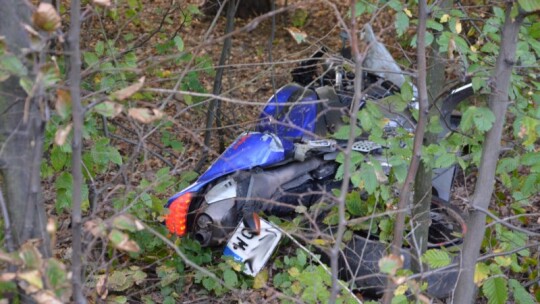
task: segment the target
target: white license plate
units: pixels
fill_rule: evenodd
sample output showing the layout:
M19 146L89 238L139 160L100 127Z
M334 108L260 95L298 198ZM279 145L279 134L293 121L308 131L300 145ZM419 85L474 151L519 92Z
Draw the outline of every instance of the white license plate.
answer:
M244 226L242 222L238 226L229 240L223 254L226 256L231 256L235 261L245 264L244 273L255 277L259 271L263 268L274 251L282 236L282 233L272 224L262 219L261 220L261 230L260 235L256 235L249 232Z

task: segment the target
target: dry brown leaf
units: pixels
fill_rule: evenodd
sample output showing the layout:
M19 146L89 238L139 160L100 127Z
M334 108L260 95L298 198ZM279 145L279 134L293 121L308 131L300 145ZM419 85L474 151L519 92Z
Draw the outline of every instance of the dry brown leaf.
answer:
M18 257L16 255L5 252L2 250L0 250L0 261L6 262L15 265L20 265L22 264L22 260Z
M104 275L100 275L96 285L96 290L101 299L105 300L108 294L108 290L106 284L106 276Z
M287 27L289 28L285 28L297 43L300 44L305 41L307 37L307 33L295 27Z
M462 25L460 21L458 20L457 20L455 25L455 29L457 34L460 34L462 30Z
M136 253L140 251L140 248L136 242L132 240L126 239L124 240L116 246L116 248L124 251Z
M33 22L36 27L42 30L49 32L53 32L61 26L61 17L57 12L54 6L48 3L41 2L32 17Z
M162 118L165 114L163 112L157 109L141 108L130 108L128 111L128 115L138 121L142 123L151 123Z
M16 274L14 273L1 273L0 276L0 282L5 282L12 281L14 278L15 280Z
M135 241L129 239L129 235L120 231L120 230L116 229L112 229L110 233L108 234L108 238L113 246L118 249L129 252L138 252L140 251L140 247L138 245Z
M56 298L52 291L48 290L44 290L32 295L32 296L37 303L42 304L61 304L64 303L57 298Z
M145 78L143 75L138 81L131 85L127 87L120 90L116 91L111 94L111 98L120 101L124 100L130 97L142 88L143 84L144 85Z
M70 92L66 90L58 89L57 92L57 97L55 105L55 108L59 115L64 119L65 119L70 115L71 107L71 102L72 104Z
M17 274L18 278L27 282L34 287L38 289L43 289L43 282L41 277L41 273L37 270L31 270L33 271L29 271L18 273Z
M72 124L71 123L66 126L57 130L55 134L55 144L59 146L60 146L64 145L70 132L72 128Z
M123 105L118 103L109 101L105 101L97 105L94 109L96 112L107 117L113 118L120 114L123 110Z
M92 2L96 5L100 6L107 7L111 6L111 1L109 0L92 0Z
M91 220L84 222L84 229L92 234L93 236L98 237L105 237L106 235L106 228L102 222L98 222Z

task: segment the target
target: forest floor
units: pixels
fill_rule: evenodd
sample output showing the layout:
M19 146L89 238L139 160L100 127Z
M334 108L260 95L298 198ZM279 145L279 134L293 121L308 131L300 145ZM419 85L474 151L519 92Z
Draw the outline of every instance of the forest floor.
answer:
M252 129L262 107L275 90L291 81L290 73L300 60L309 58L322 44L337 52L341 48L340 29L334 8L321 1L310 2L275 17L275 28L269 18L264 20L251 30L242 30L233 36L231 50L223 78L221 95L237 102L222 102L222 121L221 132L212 136L210 161L219 153L219 138L227 145L242 132ZM212 16L195 16L188 25L180 26L179 22L182 18L182 10L172 12L167 22L163 22L163 12L173 3L168 0L142 1L143 7L139 13L140 22L127 24L126 28L119 29L116 23L100 20L94 17L86 23L82 33L83 49L91 50L101 40L130 33L136 36L149 35L155 28L159 32L135 51L141 62L141 69L161 70L160 76L147 76L145 86L155 88L171 88L183 72L198 67L167 62L156 64L162 56L156 52L156 45L167 41L174 32L183 38L185 50L193 52L196 57L210 56L213 66L218 64L223 45L221 40L205 43L223 36L226 21L224 17L217 18L214 29ZM182 142L185 148L184 152L164 155L165 159L174 165L176 172L194 170L202 154L208 99L194 105L179 94L173 94L165 109L166 113L175 120L176 124L171 130L175 137ZM414 59L414 53L403 49L395 38L392 15L383 15L376 19L373 26L389 49L395 55L400 54L400 60ZM158 170L166 165L159 159L146 155L144 159L126 173L125 179L135 186L142 178L151 180ZM60 223L57 256L69 257L69 215L56 215ZM460 200L472 194L475 172L467 172L467 176L460 174L453 198ZM220 302L229 300L196 297L197 292L186 289L185 299L190 299L188 303ZM294 26L307 34L307 43L298 44L286 29ZM201 73L199 79L207 92L212 92L215 77ZM52 206L55 198L52 187L46 185L45 196L51 206L49 213L54 214ZM235 20L235 29L244 29L251 24L253 18ZM345 17L348 9L343 1L334 1L340 14ZM130 155L133 146L120 142L114 143L122 147L122 155ZM145 101L150 105L159 105L169 96L163 95L157 99ZM255 292L243 300L257 303L262 295ZM159 303L161 296L157 289L152 297ZM183 5L191 4L200 5L202 1L186 1ZM130 132L118 130L125 137L134 137ZM162 200L175 193L161 193ZM533 206L530 212L538 212L539 206ZM163 153L162 149L154 148L155 153ZM156 134L148 140L157 140ZM278 9L284 4L278 1ZM202 40L206 34L208 40ZM298 1L288 1L292 4ZM203 169L209 164L203 164Z

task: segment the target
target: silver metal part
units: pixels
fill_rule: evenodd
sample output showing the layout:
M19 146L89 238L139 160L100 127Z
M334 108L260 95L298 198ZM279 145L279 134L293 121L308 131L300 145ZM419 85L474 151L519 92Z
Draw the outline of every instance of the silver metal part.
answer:
M213 187L208 192L205 196L205 199L208 205L222 200L231 198L236 197L237 193L236 188L237 190L237 185L233 178L229 178L219 183Z
M304 143L299 143L295 144L295 152L294 159L300 161L304 161L307 153L312 151L327 152L332 152L336 151L337 144L335 140L323 139L325 140L310 140Z
M371 141L364 140L362 141L358 141L352 144L352 150L355 151L366 153L382 148L383 147L379 144L375 143Z

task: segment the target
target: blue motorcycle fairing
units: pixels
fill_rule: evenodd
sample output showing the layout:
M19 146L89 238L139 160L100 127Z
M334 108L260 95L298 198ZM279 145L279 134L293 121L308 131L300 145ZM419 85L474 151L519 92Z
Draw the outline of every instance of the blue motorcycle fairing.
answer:
M315 91L301 86L297 84L288 84L277 91L268 101L260 116L260 121L257 126L257 130L261 132L271 132L277 134L281 137L294 138L306 137L310 138L309 133L314 133L316 125L317 115L317 104L312 102L319 100ZM289 103L295 103L294 105Z
M209 168L200 176L196 182L176 194L169 199L166 205L167 208L175 199L184 194L190 192L197 192L204 186L222 176L241 170L251 169L258 166L263 167L275 164L285 160L287 155L290 155L294 150L294 144L286 139L282 139L273 133L247 132L239 136Z

